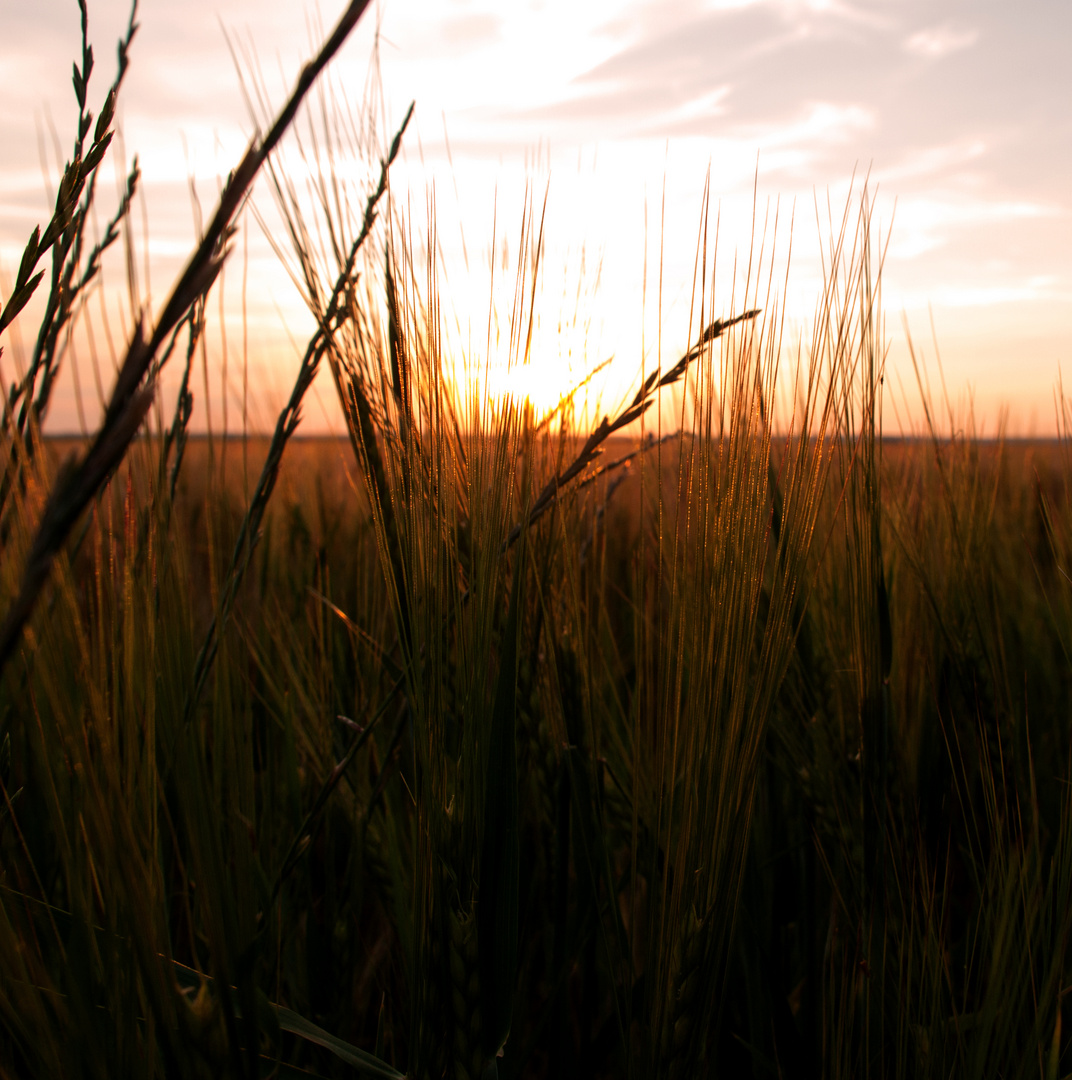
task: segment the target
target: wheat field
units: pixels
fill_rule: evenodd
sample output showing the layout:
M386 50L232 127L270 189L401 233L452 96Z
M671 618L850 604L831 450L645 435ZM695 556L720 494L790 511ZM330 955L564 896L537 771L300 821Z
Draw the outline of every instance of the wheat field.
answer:
M85 440L47 435L51 387L68 358L65 331L127 225L139 180L136 171L101 237L87 228L135 27L133 11L116 78L97 116L87 108L88 42L74 67L79 131L50 219L34 232L0 311L0 333L45 297L32 352L5 396L0 471L0 1075L7 1077L634 1077L1063 1077L1072 1067L1062 1003L1071 984L1072 411L1058 390L1060 438L1024 444L945 425L919 377L926 426L912 439L885 438L881 239L872 233L867 190L856 191L834 233L808 342L791 350L765 279L744 281L740 311L713 310L705 264L678 361L644 374L627 397L592 413L565 387L553 415L488 390L479 355L459 360L443 326L436 261L426 264L388 181L407 127L384 135L364 183L345 179L328 149L344 114L318 109L322 200L309 207L275 155L309 90L368 4L354 0L287 102L235 168L168 301L128 341L97 430ZM316 324L273 431L241 438L194 434L195 363L213 308L209 300L254 177L264 169L289 233L279 247L300 280ZM520 363L530 341L544 222L533 205L519 247L509 339ZM301 405L319 372L332 380L346 437L303 438ZM164 367L184 373L166 408L160 388ZM675 393L680 424L663 429L663 402Z

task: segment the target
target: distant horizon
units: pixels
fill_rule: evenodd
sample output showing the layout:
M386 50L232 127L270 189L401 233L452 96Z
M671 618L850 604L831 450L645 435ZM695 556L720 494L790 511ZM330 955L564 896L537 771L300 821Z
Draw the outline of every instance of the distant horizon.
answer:
M881 433L882 442L927 443L937 441L942 444L967 441L980 445L1028 444L1067 445L1072 451L1072 438L1058 434L1042 436L1038 435L972 436L959 431L955 437L940 433L935 437L929 434L909 435ZM268 443L272 437L272 433L227 433L198 431L187 434L187 442L225 441L229 443L246 440ZM288 442L338 442L350 445L349 434L326 431L303 432L300 428L289 438ZM93 439L93 432L85 435L78 432L49 432L41 434L44 442L87 442ZM640 440L639 434L616 433L605 439L605 445L622 443L636 446ZM136 436L134 442L161 437L157 432L141 433ZM579 440L585 439L587 432L578 431L567 438ZM772 441L776 444L785 438L784 434L775 434ZM675 439L681 432L668 433ZM687 437L695 433L683 432Z

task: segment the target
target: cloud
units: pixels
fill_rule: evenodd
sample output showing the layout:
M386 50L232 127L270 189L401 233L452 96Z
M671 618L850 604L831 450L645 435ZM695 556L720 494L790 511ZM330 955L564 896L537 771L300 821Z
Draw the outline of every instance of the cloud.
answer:
M1000 285L974 286L948 286L940 290L934 299L942 305L952 307L965 307L988 306L993 304L1038 301L1059 298L1063 299L1056 288L1059 283L1054 275L1039 275L1020 283Z
M938 59L970 47L979 39L979 30L972 28L963 28L948 23L937 25L920 30L908 37L904 42L905 51L929 59Z
M970 163L978 163L989 149L985 140L978 138L968 138L919 149L910 149L896 162L872 173L873 180L882 185L894 183L904 186L908 181L934 180L958 170L962 171Z
M932 305L941 309L988 308L1001 304L1038 303L1052 301L1067 303L1070 297L1066 284L1056 275L1034 275L1023 277L1013 274L1000 284L986 283L933 284L925 288L916 287L898 291L894 304L905 310L925 310Z
M828 102L816 102L808 105L800 115L784 125L772 125L762 140L766 145L781 146L801 143L806 145L823 144L841 144L849 141L854 133L874 127L874 115L866 108L857 104L836 104Z
M876 52L882 53L883 41L842 14L844 5L786 3L782 0L760 0L750 3L720 3L714 10L678 12L640 36L631 33L611 46L608 56L572 77L557 99L534 102L513 112L510 119L538 127L551 126L583 138L584 132L598 132L601 138L748 136L761 128L794 126L819 104L838 110L852 110L874 85ZM872 127L855 115L853 128ZM897 56L895 40L884 51ZM500 117L505 120L510 106L502 105Z
M1001 200L982 197L967 197L962 193L955 195L910 196L899 200L890 253L896 259L911 259L946 246L958 230L972 229L979 237L981 227L1063 216L1064 212L1060 206L1029 200Z

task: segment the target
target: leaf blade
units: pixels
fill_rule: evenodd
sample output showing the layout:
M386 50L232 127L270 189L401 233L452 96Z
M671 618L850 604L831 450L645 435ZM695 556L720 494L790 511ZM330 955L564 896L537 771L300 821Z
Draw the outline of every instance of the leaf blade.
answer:
M517 951L519 888L518 786L516 752L516 694L521 592L524 556L519 552L504 631L502 657L496 685L487 763L477 919L481 1015L481 1052L492 1062L501 1050L510 1032Z

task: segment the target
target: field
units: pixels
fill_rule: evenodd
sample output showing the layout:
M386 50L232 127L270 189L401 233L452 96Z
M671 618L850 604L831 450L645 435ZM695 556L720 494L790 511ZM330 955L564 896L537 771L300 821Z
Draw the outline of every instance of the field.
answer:
M206 302L247 184L272 149L270 132L229 180L216 217L162 312L130 342L97 434L81 441L41 434L67 325L95 254L81 239L111 116L85 120L52 223L36 234L0 313L0 331L18 314L45 254L57 261L33 356L6 398L0 466L0 1075L14 1077L632 1077L1063 1077L1072 1070L1072 1040L1062 1021L1072 926L1072 430L1059 395L1061 436L1050 443L979 439L921 393L928 420L917 439L882 437L881 261L862 194L831 241L826 283L806 349L788 351L763 281L744 284L749 311L711 311L701 274L689 350L600 413L583 412L566 388L554 417L486 392L477 355L459 380L440 321L435 266L422 267L385 183L401 134L385 144L365 190L322 202L336 250L312 251L307 214L277 172L276 189L318 325L274 434L247 439L191 435L190 374L210 308ZM533 212L520 252L510 342L523 363L540 260L540 220ZM348 437L302 439L301 400L321 365L333 377ZM155 413L160 365L186 362L181 394ZM659 431L660 396L680 393L680 430Z

